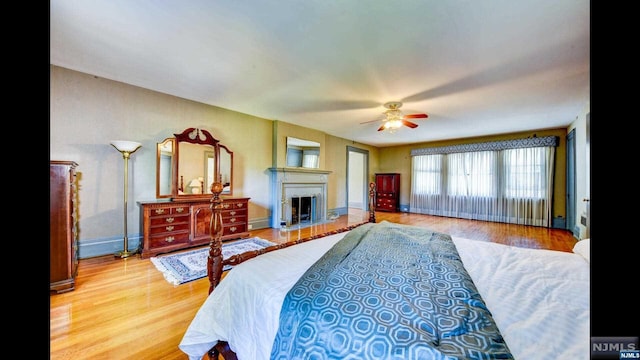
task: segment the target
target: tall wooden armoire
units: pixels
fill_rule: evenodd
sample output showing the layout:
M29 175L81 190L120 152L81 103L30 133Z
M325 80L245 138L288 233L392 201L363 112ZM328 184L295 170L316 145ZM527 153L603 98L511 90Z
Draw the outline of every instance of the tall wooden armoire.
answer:
M399 200L400 182L400 173L375 173L376 195L376 211L398 212L400 208Z
M50 161L50 292L60 293L75 290L75 278L77 273L78 255L77 236L78 238L77 200L76 163L72 161Z

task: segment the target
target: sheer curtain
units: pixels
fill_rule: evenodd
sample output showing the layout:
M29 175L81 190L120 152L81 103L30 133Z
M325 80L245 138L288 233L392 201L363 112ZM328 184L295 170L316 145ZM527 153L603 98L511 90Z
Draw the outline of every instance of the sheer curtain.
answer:
M412 153L411 195L410 200L411 212L452 217L550 227L552 215L553 170L557 138L550 137L549 141L533 141L522 140L477 144L473 146L420 149Z

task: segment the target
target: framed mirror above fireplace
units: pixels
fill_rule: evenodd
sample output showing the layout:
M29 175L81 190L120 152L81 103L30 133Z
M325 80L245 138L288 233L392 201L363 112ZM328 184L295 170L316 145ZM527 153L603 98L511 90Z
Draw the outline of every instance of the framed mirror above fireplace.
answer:
M313 141L301 139L293 137L287 137L286 156L286 166L290 167L302 168L319 169L320 143Z

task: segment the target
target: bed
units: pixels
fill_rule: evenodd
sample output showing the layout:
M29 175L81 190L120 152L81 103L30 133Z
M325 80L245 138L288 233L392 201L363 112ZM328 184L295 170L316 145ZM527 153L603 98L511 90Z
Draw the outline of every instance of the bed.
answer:
M588 240L579 241L573 253L521 248L454 237L419 227L376 221L371 207L369 221L329 234L249 254L231 260L235 266L220 282L222 259L217 253L216 235L220 225L215 215L216 197L214 192L211 247L209 265L210 293L188 327L178 347L193 360L200 359L207 354L214 360L221 353L225 360L242 359L383 359L443 359L466 358L497 359L543 359L556 358L589 359L589 287L590 275Z

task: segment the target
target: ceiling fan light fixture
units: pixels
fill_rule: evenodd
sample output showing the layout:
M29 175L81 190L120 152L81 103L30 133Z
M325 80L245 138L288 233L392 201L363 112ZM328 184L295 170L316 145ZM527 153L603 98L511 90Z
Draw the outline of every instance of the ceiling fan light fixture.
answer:
M386 129L397 129L401 127L403 125L401 120L397 119L395 120L390 120L386 121L384 126L385 126Z
M385 131L386 131L390 133L395 133L403 124L401 120L398 119L394 120L386 120L383 126Z

